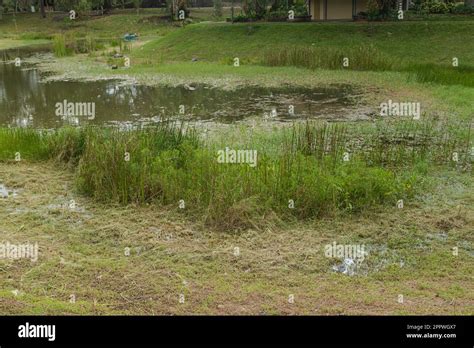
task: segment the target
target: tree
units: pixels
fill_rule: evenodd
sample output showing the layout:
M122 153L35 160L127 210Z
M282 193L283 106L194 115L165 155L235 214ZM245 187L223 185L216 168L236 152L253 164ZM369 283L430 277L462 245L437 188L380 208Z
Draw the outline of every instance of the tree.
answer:
M222 0L215 0L213 1L214 5L214 16L218 18L222 17L223 13L223 7Z
M44 0L39 0L40 4L40 10L41 16L42 18L46 18L45 7Z
M389 15L390 11L396 7L397 1L398 0L377 0L378 7L381 15L382 15L382 18L387 18Z
M139 9L142 3L142 0L133 0L134 7L135 7L137 11L137 16L139 13Z

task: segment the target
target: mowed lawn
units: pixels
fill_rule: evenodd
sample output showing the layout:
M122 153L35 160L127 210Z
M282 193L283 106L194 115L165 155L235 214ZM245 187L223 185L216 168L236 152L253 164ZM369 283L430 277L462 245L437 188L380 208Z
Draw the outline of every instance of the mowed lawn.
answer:
M237 233L214 231L184 219L182 215L152 206L115 206L98 204L75 193L72 174L51 164L26 162L15 164L0 164L0 176L6 185L18 191L18 196L0 200L1 237L13 243L39 242L39 259L35 263L28 260L0 260L0 313L5 314L231 314L306 314L310 315L363 314L472 314L474 310L474 293L472 285L473 252L472 248L473 202L468 175L448 172L438 176L435 194L424 195L425 204L407 203L404 209L389 207L363 214L271 227L261 230L250 229ZM325 257L325 246L335 241L339 244L364 244L369 252L365 262L369 267L357 275L349 276L332 271L332 267L340 264L340 260ZM63 205L72 198L78 207L72 210ZM458 247L458 254L453 254L453 247ZM288 302L291 295L295 302Z

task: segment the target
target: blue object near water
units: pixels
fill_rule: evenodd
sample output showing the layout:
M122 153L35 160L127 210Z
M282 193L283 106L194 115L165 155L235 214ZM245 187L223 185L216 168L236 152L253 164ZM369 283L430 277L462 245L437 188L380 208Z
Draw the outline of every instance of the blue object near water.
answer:
M137 34L127 34L129 33L125 34L123 38L125 42L126 41L133 41L137 40L138 36Z

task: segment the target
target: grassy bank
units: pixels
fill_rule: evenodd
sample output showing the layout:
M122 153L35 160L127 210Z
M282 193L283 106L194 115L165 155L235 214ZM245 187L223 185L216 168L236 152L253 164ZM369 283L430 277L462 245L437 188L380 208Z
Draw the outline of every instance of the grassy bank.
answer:
M450 65L452 57L458 57L461 64L473 65L474 55L472 48L472 40L466 40L466 36L472 38L474 26L474 20L449 22L407 22L371 23L293 23L215 24L205 23L187 26L147 45L135 55L151 57L161 54L165 61L184 61L196 57L206 61L217 61L230 58L239 57L245 62L245 58L251 60L260 55L263 50L278 52L282 49L281 45L297 47L313 47L323 49L338 48L342 50L360 46L373 48L397 61L421 64L429 63Z
M0 38L20 40L51 40L53 36L61 33L71 38L83 38L91 35L99 39L114 39L122 37L126 33L138 33L142 38L162 36L183 26L179 23L171 23L164 8L149 9L140 9L139 14L133 9L116 9L103 16L81 16L74 20L68 20L68 13L47 13L45 19L41 18L39 14L24 13L12 14L4 14L0 22ZM213 8L192 8L190 14L190 22L210 21L223 20L223 18L214 18L213 13ZM230 15L230 8L226 7L223 10L223 17Z
M260 64L272 66L289 66L313 69L328 69L382 71L407 71L412 79L420 82L474 86L474 50L471 44L464 45L465 33L473 32L474 22L468 20L460 22L360 23L305 23L296 25L288 23L229 24L202 24L190 26L171 33L163 38L150 42L141 49L131 53L137 63L158 64L195 59L210 62L233 65L235 57L239 59L240 64ZM456 57L458 66L452 66Z

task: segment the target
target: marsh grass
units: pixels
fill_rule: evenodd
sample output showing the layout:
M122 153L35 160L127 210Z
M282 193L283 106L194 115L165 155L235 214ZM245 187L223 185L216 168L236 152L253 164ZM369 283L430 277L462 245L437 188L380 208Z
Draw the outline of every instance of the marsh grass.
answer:
M416 120L394 120L375 122L372 134L368 135L359 149L354 145L354 149L365 162L372 165L395 168L417 165L419 163L429 162L433 165L453 165L470 163L471 131L471 125L461 122L442 122L431 120L422 121ZM455 152L459 155L459 163L453 162L452 157Z
M270 66L292 66L313 69L338 69L367 70L382 71L391 70L395 65L392 58L384 54L372 46L362 47L364 46L350 48L320 47L289 46L284 48L268 50L264 52L262 59L262 64ZM348 67L343 66L345 57L348 59Z
M85 37L85 38L73 40L74 44L73 43L75 53L92 53L101 49L105 48L105 47L104 43L96 39L92 36L89 35Z
M104 203L137 204L154 204L171 207L184 214L221 229L260 227L289 219L304 219L334 215L338 212L360 212L379 205L395 205L398 199L409 199L425 187L427 170L434 165L448 163L453 149L459 151L460 164L469 162L470 130L462 125L453 125L449 128L437 123L420 121L377 122L372 128L365 130L363 140L355 142L349 127L345 125L309 122L284 129L270 137L255 133L242 143L229 140L222 142L204 141L192 128L174 123L164 123L155 127L125 131L114 128L68 128L49 133L18 129L1 131L0 154L4 159L11 159L16 150L27 154L26 159L53 159L70 164L75 170L77 191ZM224 146L236 149L258 149L257 164L254 168L247 163L217 163L217 152ZM345 151L349 153L350 161L343 161Z
M474 67L461 65L457 67L449 66L443 66L432 64L426 64L424 65L415 65L411 66L407 69L409 72L409 80L412 80L423 83L435 83L445 85L460 85L468 87L474 87Z
M408 73L408 80L423 83L434 83L444 85L460 85L470 87L474 87L474 68L471 66L462 65L455 67L447 65L431 64L415 64L404 61L400 59L397 60L390 56L381 52L372 46L348 48L343 49L331 47L311 47L292 46L281 49L273 49L265 51L262 56L261 64L271 66L291 66L312 69L325 69L336 70L340 69L374 71L403 71ZM343 64L345 58L349 59L347 68Z
M26 128L0 128L0 161L14 161L17 153L19 154L21 159L36 161L46 160L49 156L49 150L48 141L46 137L46 133L32 129Z
M65 35L61 34L59 34L53 36L53 51L56 57L63 57L68 56L72 54L72 50L67 47Z
M62 34L58 34L53 36L53 51L56 57L61 57L70 56L76 53L83 54L88 53L90 54L97 51L105 48L104 42L107 42L109 40L98 40L92 36L88 35L82 38L76 38Z

